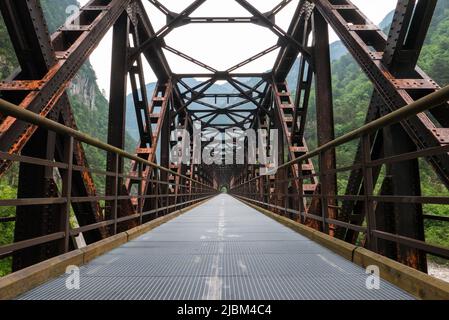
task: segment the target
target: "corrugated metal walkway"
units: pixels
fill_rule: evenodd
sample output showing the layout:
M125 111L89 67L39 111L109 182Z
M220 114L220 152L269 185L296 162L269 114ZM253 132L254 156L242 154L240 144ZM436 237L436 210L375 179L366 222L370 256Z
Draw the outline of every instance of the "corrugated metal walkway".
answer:
M386 282L382 282L380 290L368 290L365 285L367 277L363 269L265 216L227 195L220 195L192 211L101 257L81 268L81 286L79 290L66 290L66 275L24 294L20 299L160 299L181 300L196 299L259 299L263 300L310 299L412 299L408 294Z

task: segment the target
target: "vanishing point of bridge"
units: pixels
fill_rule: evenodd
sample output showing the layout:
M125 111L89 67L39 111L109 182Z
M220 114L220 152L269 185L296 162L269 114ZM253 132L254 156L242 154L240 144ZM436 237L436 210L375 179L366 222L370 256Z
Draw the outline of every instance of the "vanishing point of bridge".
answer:
M180 12L174 12L158 0L92 0L50 36L39 0L0 0L0 10L20 67L0 83L0 177L18 176L17 196L0 199L0 207L14 208L14 215L0 218L0 223L14 223L14 241L0 247L0 259L11 261L13 273L0 279L0 298L45 299L378 299L449 298L448 284L427 275L427 255L449 259L449 249L426 242L425 221L449 222L449 218L426 213L427 205L449 206L449 197L422 194L420 161L427 161L441 187L449 188L449 87L441 88L417 64L437 1L399 0L389 34L385 33L348 0L283 0L270 11L261 13L255 1L232 0L247 12L242 17L200 17L194 13L209 0L195 0ZM225 70L218 70L167 44L166 38L173 30L193 24L237 24L243 28L251 23L278 37L274 45ZM110 29L113 34L107 141L100 141L78 131L67 89L71 81ZM335 138L328 27L332 27L374 87L364 126ZM140 140L134 154L125 151L127 86L132 93ZM264 131L256 145L274 161L251 161L251 136L228 136L228 129ZM165 56L167 51L204 70L198 73L174 74ZM278 52L272 70L245 74L240 69L273 52ZM145 6L150 5L166 16L166 25L156 32ZM85 153L94 148L105 155L104 167L89 167ZM65 270L79 267L80 290L67 289ZM147 92L144 67L147 62L158 79L154 92ZM289 30L278 27L277 18L285 10L293 10ZM341 163L338 151L349 146L355 150L353 163ZM194 150L199 147L201 154L209 154L214 160L212 164L200 160ZM197 123L211 133L199 139L194 133ZM317 149L309 150L306 137L317 134ZM313 107L315 127L311 133L306 121ZM298 75L296 83L286 83L287 77L294 68ZM227 83L230 92L216 92L216 83ZM178 146L177 156L187 161L173 161L172 148ZM263 139L275 136L276 150ZM227 163L229 149L235 164ZM376 275L380 275L380 288L376 288Z

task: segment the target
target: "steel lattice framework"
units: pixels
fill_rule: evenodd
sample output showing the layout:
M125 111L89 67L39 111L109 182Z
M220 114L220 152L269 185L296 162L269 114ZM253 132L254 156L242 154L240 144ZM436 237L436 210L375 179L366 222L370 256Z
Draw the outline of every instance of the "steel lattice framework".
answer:
M173 12L156 0L147 0L166 17L167 24L158 31L154 30L142 0L92 0L80 10L79 15L50 35L38 0L0 0L0 9L21 67L10 78L0 82L1 97L7 101L73 129L76 125L66 90L70 82L108 31L113 28L112 68L114 72L110 85L108 146L124 150L125 144L125 128L127 85L131 86L140 139L129 173L125 171L124 158L108 148L105 195L99 195L87 163L82 142L9 116L0 116L0 175L4 174L15 160L20 162L18 199L29 200L26 204L15 202L3 203L17 206L15 220L15 243L0 251L1 258L13 254L15 271L76 247L67 231L62 235L71 204L80 227L71 236L82 234L89 244L135 226L144 219L154 219L154 212L167 212L198 197L212 194L221 186L228 186L232 193L263 205L270 209L349 242L362 241L369 248L410 266L425 271L427 252L448 258L448 249L426 245L424 234L424 219L438 219L422 213L425 200L421 195L418 157L424 157L431 165L443 185L449 188L449 155L445 149L449 135L449 104L444 103L393 125L376 127L360 140L344 195L338 194L336 147L321 150L318 161L313 161L305 139L306 124L311 95L315 95L318 146L324 146L335 141L328 26L334 30L375 87L366 118L368 124L438 91L440 87L416 65L438 0L399 0L388 36L348 0L283 0L269 12L262 12L247 0L234 0L250 14L243 17L195 17L191 15L208 0L195 0L181 12ZM177 165L170 164L171 131L182 128L192 132L195 121L220 132L230 128L280 130L279 163L284 164L275 176L260 176L263 166L250 164L229 166ZM168 45L164 40L172 31L188 24L253 24L264 27L279 39L276 44L226 70L218 70ZM205 69L207 73L175 74L164 55L167 51ZM279 52L271 71L256 73L242 73L239 69L275 51ZM297 3L289 29L285 31L276 24L276 16L291 3ZM154 92L147 92L143 60L148 62L158 80ZM292 89L285 80L299 58L298 83ZM61 190L53 174L54 161L70 165L58 167L64 182ZM223 81L230 85L232 92L214 93L214 84ZM382 187L377 199L373 189L378 180ZM211 190L196 192L196 184L207 186ZM199 84L192 86L190 79L202 79ZM55 201L61 194L71 201ZM381 175L381 166L386 164L386 174ZM442 152L422 152L436 149ZM138 189L138 197L131 194Z

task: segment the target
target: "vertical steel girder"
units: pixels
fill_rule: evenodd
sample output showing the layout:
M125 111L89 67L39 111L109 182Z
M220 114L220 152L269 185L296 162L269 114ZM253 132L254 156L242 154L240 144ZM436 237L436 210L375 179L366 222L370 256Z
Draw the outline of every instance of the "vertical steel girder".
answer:
M0 5L1 12L8 29L21 68L20 79L41 79L55 62L55 55L51 48L50 41L42 10L38 2L34 1L27 3L23 1L2 1ZM21 241L51 233L61 231L62 226L58 206L45 206L17 207L16 214L14 236L14 241ZM21 164L19 171L18 198L54 197L58 195L58 190L54 180L52 170L29 164ZM43 245L37 248L27 249L13 255L13 270L18 270L63 252L61 241ZM54 159L56 138L54 134L50 133L45 130L39 129L22 151L24 156L37 156L43 159ZM24 97L19 96L14 97L15 103ZM10 163L3 163L3 167L8 168ZM58 113L54 112L53 117L58 118ZM18 19L19 15L23 19Z
M108 143L120 149L125 149L126 127L126 107L127 85L128 72L129 68L128 64L129 40L131 20L126 11L124 11L114 25L113 31L111 69L115 73L111 75L110 90L108 129ZM123 200L119 201L111 201L107 202L106 219L112 219L116 216L119 218L130 215L134 213L133 207L129 200ZM115 195L128 194L124 184L124 179L108 176L106 179L106 191L108 195ZM124 173L124 163L123 159L117 159L116 155L109 153L107 155L107 171L122 174ZM136 221L128 221L113 228L117 228L113 233L121 232L136 226Z
M16 219L14 233L14 240L17 242L61 231L63 226L59 206L51 205L41 206L18 207L16 211ZM58 197L58 189L53 177L53 170L41 166L25 164L21 164L19 171L19 180L17 198ZM37 248L30 248L14 254L13 257L13 270L19 270L64 252L61 241L52 242L54 243L42 245ZM53 159L55 150L55 135L44 130L39 129L22 151L22 155L38 157L44 159Z
M436 5L436 1L419 2L406 0L399 0L389 35L382 62L396 77L405 78L413 78L419 55ZM378 213L381 215L394 216L395 220L395 232L399 235L421 240L425 240L424 229L423 209L421 204L394 204L392 208L386 208ZM387 176L391 178L392 194L421 196L421 189L418 159L408 161L387 166ZM384 130L383 135L385 152L386 156L393 156L401 153L416 151L416 147L411 139L399 124ZM427 261L425 253L398 244L395 259L405 264L426 272L427 268ZM391 243L384 246L393 247Z
M380 215L393 216L395 221L395 233L402 236L406 236L415 239L424 240L424 228L423 209L421 204L398 204L396 203L392 205L391 211L385 209L379 213ZM421 187L419 171L419 164L417 159L396 163L386 166L386 175L390 180L392 184L392 195L399 196L421 196ZM401 126L398 124L383 130L385 156L389 157L410 152L416 151L416 147L403 130ZM395 260L420 270L427 273L427 260L424 252L401 245L397 245L397 252ZM386 243L387 247L396 247L396 245L391 243Z
M321 146L335 139L334 124L333 107L332 86L328 29L328 25L319 12L314 11L313 18L314 46L314 59L315 79L316 101L316 113L318 146ZM328 197L338 194L337 187L337 179L336 174L329 174L328 171L336 169L336 150L329 150L320 157L320 174L322 201L323 218L338 219L338 213L336 209L336 200ZM326 232L332 236L336 235L337 227L331 224Z

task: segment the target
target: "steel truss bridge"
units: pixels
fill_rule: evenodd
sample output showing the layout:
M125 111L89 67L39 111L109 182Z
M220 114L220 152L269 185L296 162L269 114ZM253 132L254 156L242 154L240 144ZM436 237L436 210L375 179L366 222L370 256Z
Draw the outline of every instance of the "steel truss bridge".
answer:
M193 14L208 0L195 0L181 12L173 12L157 0L90 0L69 22L50 35L39 0L0 0L0 9L20 66L10 77L0 82L0 177L18 168L18 190L15 199L0 199L0 207L15 207L15 216L0 218L0 223L14 223L14 242L0 247L0 259L12 259L13 274L0 279L0 297L63 298L56 280L28 293L33 288L64 272L54 267L82 255L86 275L106 265L116 281L102 282L94 274L89 289L75 298L99 298L103 292L117 292L104 298L257 298L366 298L449 297L448 285L426 275L428 255L449 259L449 249L426 242L425 221L449 222L449 218L425 213L426 204L448 206L449 197L422 194L419 160L429 163L442 187L449 188L449 88L442 88L417 65L437 1L398 0L389 35L376 26L350 0L283 0L269 12L261 12L251 0L234 0L249 13L241 17L198 17ZM211 165L190 163L175 165L170 162L171 132L182 128L193 133L194 122L223 134L229 128L279 130L278 171L272 175L262 175L268 168L261 164ZM165 39L172 31L190 24L237 24L243 28L249 24L261 26L279 38L275 45L224 71L216 69L168 45ZM113 33L107 143L79 132L66 88L110 29ZM335 138L329 40L329 27L334 30L374 87L364 127ZM363 274L370 256L381 267L382 277L393 283L378 295L364 292L365 279L355 283ZM125 151L127 85L131 87L140 140L133 155ZM165 55L167 51L208 72L181 74L173 72ZM275 51L279 51L272 70L246 74L239 69ZM341 271L340 284L331 294L311 280L325 276L329 266ZM309 150L306 139L307 114L314 106L318 149ZM105 168L91 168L86 159L86 144L107 154ZM156 32L143 2L149 3L166 16L166 25ZM354 143L357 150L351 166L339 164L338 149ZM293 18L287 31L278 26L276 18L290 3L295 3ZM147 92L144 67L148 62L158 80L154 92ZM293 68L298 68L298 81L293 87L285 81ZM232 90L227 93L214 93L215 83L226 82ZM131 266L129 276L139 275L146 281L127 283L125 266ZM152 276L172 276L171 280L153 287ZM311 284L301 288L301 280L284 278L298 272ZM254 208L299 232L301 236L258 213ZM154 227L181 213L186 214L151 232ZM190 295L169 290L174 287L190 287ZM343 189L337 187L338 176L348 177ZM198 262L186 275L181 267L190 268L191 258ZM94 175L105 180L105 188L96 185ZM258 277L269 277L263 286L253 279ZM193 149L193 135L189 141L177 137ZM126 295L138 287L141 296ZM248 281L237 283L234 272ZM282 267L290 268L289 275L283 275ZM229 195L218 195L225 186ZM202 79L197 85L191 85L193 79ZM39 279L46 269L49 276ZM118 285L126 288L117 294Z

